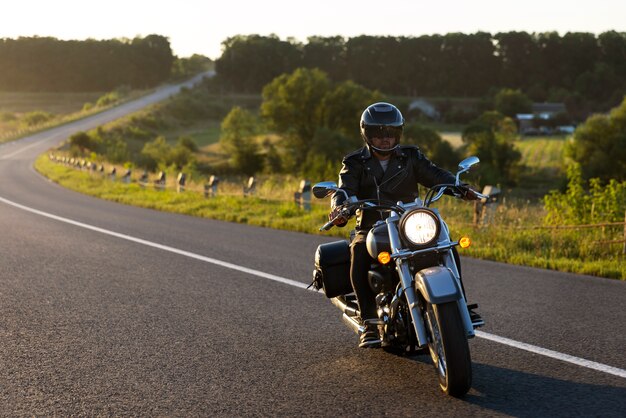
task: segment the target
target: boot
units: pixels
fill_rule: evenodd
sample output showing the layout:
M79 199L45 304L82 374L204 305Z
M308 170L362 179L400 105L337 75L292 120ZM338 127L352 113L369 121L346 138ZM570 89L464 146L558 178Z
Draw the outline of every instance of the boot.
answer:
M377 326L373 325L365 324L365 330L359 335L360 339L359 348L377 348L381 346L382 341L379 334Z

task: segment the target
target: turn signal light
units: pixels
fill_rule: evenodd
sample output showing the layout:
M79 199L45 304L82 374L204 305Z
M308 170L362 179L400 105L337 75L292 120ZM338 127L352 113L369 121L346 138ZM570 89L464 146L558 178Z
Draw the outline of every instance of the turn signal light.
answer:
M386 252L383 252L379 253L377 258L380 263L384 265L388 264L391 260L391 258L390 253Z
M464 249L470 247L471 243L471 241L469 237L468 237L465 236L460 238L459 243L460 247Z

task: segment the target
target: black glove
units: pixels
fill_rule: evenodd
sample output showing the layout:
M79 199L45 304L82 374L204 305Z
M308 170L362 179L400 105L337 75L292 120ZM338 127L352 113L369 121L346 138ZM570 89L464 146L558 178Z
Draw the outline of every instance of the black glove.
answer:
M341 227L346 225L348 221L347 217L345 217L343 212L344 208L340 206L338 206L333 209L332 210L329 215L329 220L331 220L336 219L333 221L333 225Z
M473 200L477 200L482 199L476 195L480 192L476 191L471 185L465 184L458 188L461 194L461 198L464 200L472 201Z

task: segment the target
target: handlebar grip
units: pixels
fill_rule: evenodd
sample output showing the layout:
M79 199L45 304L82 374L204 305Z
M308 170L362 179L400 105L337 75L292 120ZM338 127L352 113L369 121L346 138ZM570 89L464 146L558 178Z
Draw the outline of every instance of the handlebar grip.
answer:
M330 221L323 225L319 230L321 231L325 231L329 230L334 226L333 221L335 220L330 220Z

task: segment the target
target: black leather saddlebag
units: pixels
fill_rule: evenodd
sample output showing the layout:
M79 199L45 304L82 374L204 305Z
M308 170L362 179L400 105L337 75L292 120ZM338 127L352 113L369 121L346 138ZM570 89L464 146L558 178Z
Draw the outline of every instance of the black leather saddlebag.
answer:
M317 290L322 289L327 297L331 298L347 294L354 292L353 291L350 279L350 250L348 241L344 240L330 243L319 245L315 254L315 269L313 275L313 284Z

